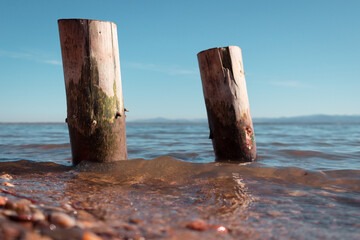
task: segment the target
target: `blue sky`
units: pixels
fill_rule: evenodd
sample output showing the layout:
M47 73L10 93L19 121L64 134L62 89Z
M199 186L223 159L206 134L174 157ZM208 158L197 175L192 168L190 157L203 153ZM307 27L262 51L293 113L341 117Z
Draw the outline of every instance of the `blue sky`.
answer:
M66 101L57 20L63 18L84 18L111 21L117 24L123 89L125 107L131 111L127 114L128 120L158 117L195 119L206 118L206 113L196 55L200 51L210 48L236 45L242 48L251 112L253 117L274 117L316 114L360 114L360 1L343 1L319 0L299 1L281 0L187 1L158 0L148 1L95 1L91 0L83 1L68 0L56 1L1 1L0 16L0 122L53 121L63 122L66 116Z

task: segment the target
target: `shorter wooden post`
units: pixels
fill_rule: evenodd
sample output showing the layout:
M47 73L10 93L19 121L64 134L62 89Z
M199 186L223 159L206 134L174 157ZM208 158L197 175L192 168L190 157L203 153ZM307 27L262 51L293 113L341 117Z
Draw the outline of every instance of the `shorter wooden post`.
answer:
M197 54L208 118L210 133L210 138L212 141L217 161L238 161L247 162L256 160L256 146L252 120L251 118L242 59L241 49L236 46L228 46L230 47L216 48L203 51Z
M127 159L126 137L125 130L125 119L123 99L121 83L119 54L116 23L83 19L62 19L58 21L60 37L67 102L67 122L69 130L73 161L74 166L84 160L98 162L109 162Z

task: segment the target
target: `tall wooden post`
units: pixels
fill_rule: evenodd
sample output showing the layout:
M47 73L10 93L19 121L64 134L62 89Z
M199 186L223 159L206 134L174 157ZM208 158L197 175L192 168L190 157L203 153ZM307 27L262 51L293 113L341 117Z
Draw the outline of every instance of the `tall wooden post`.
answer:
M210 131L210 138L212 141L217 161L237 161L248 162L256 159L256 146L252 120L251 118L242 59L241 49L236 46L228 46L230 47L216 48L203 51L197 54L198 59L209 125Z
M83 19L60 19L58 22L60 37L67 102L67 120L71 144L73 163L75 165L84 160L98 162L109 162L127 159L126 137L125 130L125 119L121 81L120 70L120 65L116 23Z

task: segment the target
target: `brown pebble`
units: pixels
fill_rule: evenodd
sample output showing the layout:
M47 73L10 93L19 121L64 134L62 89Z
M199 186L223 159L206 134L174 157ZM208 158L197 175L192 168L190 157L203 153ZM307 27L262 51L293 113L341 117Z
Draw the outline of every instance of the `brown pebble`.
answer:
M29 200L25 199L19 199L21 200L13 201L8 201L6 207L7 208L16 208L17 205L21 205L30 206L31 204L31 202Z
M20 199L22 200L14 201L7 201L5 207L6 209L10 209L15 211L20 214L27 214L31 213L30 207L31 203L30 201L25 199Z
M8 198L6 197L0 196L0 206L5 206L7 201L8 201Z
M141 236L134 236L134 238L132 239L137 240L145 240L145 238Z
M283 215L281 212L277 211L269 211L268 214L273 217L275 217L275 218Z
M102 238L91 232L85 231L82 237L82 240L102 240Z
M34 222L34 227L37 229L49 229L49 225L50 225L48 221L46 220L40 220L42 221L38 221Z
M33 216L29 213L17 213L16 211L8 209L7 209L2 212L4 216L5 216L12 220L22 222L26 222L33 221Z
M8 174L4 174L0 176L0 178L4 179L5 180L10 180L14 178L10 175Z
M75 219L69 216L64 213L58 212L54 212L56 213L52 213L49 218L50 222L58 226L65 227L69 228L74 226L75 224Z
M4 215L8 217L18 216L17 215L17 213L13 210L8 209L6 210L5 210L1 213Z
M94 216L87 212L88 211L82 210L77 210L77 218L80 219L88 220L89 219L94 219Z
M10 187L14 187L15 185L11 183L7 182L4 182L0 184L3 186Z
M24 237L21 239L28 240L50 240L52 239L46 236L43 236L38 233L34 232L29 232L31 231L27 232L26 232Z
M69 211L73 211L74 209L70 204L66 203L61 206L65 209L63 210Z
M143 222L143 220L142 219L132 218L128 220L130 221L129 222L133 224L139 224Z
M13 216L9 216L10 218L10 219L18 221L22 221L26 222L28 221L32 221L32 215L30 214L21 213Z
M200 220L196 220L192 222L186 224L186 227L193 230L200 231L204 231L208 229L209 227L209 226L205 221L198 219Z
M94 227L96 225L95 222L87 220L77 220L77 226L83 229L90 228Z
M35 221L44 221L45 219L45 215L40 211L36 211L38 212L33 212L32 215L32 220Z
M128 231L135 231L138 229L136 227L129 224L124 224L123 223L122 228Z

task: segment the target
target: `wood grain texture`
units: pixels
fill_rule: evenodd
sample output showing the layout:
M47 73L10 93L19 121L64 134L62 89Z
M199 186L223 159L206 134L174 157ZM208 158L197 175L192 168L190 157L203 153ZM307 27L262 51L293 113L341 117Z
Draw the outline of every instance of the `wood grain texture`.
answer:
M126 139L125 128L125 117L121 82L119 52L118 48L117 29L115 23L94 20L82 19L60 19L58 22L59 28L67 102L67 120L69 131L72 150L73 163L76 164L83 160L99 162L108 162L127 159Z
M251 117L244 72L241 49L236 46L228 46L230 47L208 49L197 54L198 60L208 118L210 133L217 161L240 161L245 162L256 160L256 149L255 136Z

